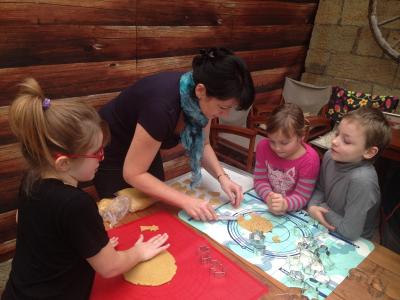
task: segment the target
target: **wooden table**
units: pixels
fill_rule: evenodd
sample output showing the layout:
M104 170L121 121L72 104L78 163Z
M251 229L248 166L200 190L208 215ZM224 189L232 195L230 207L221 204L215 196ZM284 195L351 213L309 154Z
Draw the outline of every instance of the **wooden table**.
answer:
M378 276L386 286L386 293L382 297L374 299L400 299L400 255L397 254L377 244L373 252L359 265L359 269L363 270L366 274ZM217 248L229 258L269 287L269 293L260 299L291 299L281 295L286 293L295 294L300 292L298 289L288 288L264 272L260 269L249 263L228 249L220 245L201 232L182 222L186 226L190 227L211 242ZM346 278L334 291L327 299L373 299L368 292L368 286L362 282L358 282ZM170 213L176 216L178 209L163 203L156 203L156 204L142 211L128 214L120 223L122 225L139 218L162 210Z

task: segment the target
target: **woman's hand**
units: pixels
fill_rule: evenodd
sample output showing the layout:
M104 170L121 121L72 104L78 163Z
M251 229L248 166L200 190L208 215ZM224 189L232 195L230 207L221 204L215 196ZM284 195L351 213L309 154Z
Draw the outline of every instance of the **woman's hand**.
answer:
M189 201L185 201L183 208L186 212L189 215L196 220L200 220L204 222L207 221L212 221L217 219L217 216L213 208L209 203L210 202L200 199L193 198Z
M336 228L327 222L325 218L325 212L326 214L329 210L323 207L317 206L310 206L307 211L308 211L309 214L322 225L326 227L327 229L331 231L335 231Z
M144 238L142 234L140 236L136 242L132 250L136 252L139 261L145 261L150 259L157 255L168 248L171 244L165 244L168 238L168 233L163 233L165 234L159 234L149 239L148 241L144 242Z
M222 175L219 179L220 184L223 191L226 193L230 200L232 205L235 207L238 207L243 199L243 196L242 187L234 182L226 175Z

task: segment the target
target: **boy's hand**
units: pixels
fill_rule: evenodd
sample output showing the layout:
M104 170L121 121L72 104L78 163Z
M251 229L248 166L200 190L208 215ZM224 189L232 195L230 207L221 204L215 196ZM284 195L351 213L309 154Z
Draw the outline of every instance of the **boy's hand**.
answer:
M157 255L168 248L171 244L165 244L166 240L167 242L168 237L167 233L163 233L165 234L159 234L149 239L148 241L144 242L143 240L144 238L142 234L140 236L133 247L135 252L137 253L140 262L141 261L145 261L150 259Z
M308 209L308 213L316 220L322 225L326 227L327 229L331 231L335 231L336 228L327 222L325 218L325 212L326 214L329 210L323 207L317 206L310 206Z
M267 196L265 201L268 206L270 212L277 215L282 215L286 213L287 209L287 203L285 198L280 194L272 192L270 192Z
M183 208L190 216L196 220L207 221L213 221L217 219L217 216L213 208L209 203L209 202L202 199L199 199L193 198L189 201L186 201L183 207Z

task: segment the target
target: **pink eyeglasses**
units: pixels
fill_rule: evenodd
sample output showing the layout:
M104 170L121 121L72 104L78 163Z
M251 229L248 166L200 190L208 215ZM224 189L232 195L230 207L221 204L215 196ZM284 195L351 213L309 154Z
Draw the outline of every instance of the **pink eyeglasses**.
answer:
M104 158L104 149L102 145L95 153L91 154L73 154L55 153L54 157L56 158L56 159L62 156L64 156L70 158L95 158L100 161L102 161Z

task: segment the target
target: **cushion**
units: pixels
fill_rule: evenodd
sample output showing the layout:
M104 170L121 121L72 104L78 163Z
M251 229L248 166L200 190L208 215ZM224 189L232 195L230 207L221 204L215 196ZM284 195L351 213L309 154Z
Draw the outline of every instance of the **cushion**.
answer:
M328 104L327 117L334 123L338 123L341 119L343 115L349 111L365 106L377 108L385 112L394 112L398 104L399 100L398 96L377 96L366 93L351 91L337 86L332 88L332 92L331 97Z

